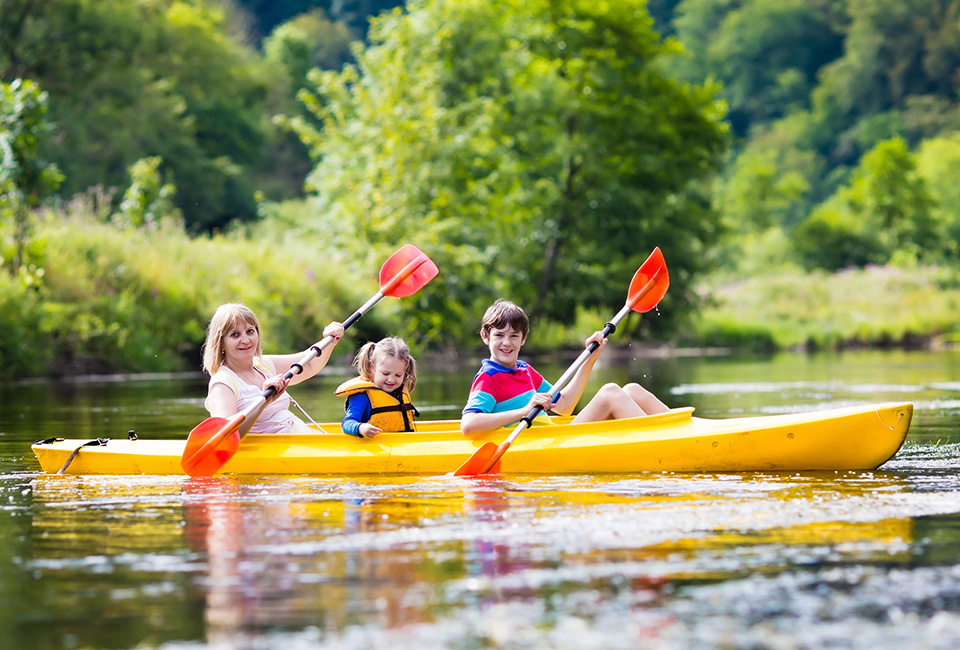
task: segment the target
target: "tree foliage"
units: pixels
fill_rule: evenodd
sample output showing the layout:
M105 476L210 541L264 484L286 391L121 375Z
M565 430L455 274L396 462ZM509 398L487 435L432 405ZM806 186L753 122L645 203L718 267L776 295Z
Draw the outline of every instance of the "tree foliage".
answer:
M863 266L870 263L883 264L889 262L896 252L909 253L915 258L929 258L938 251L939 233L932 211L934 205L924 179L917 173L915 158L909 151L904 140L896 138L881 143L865 155L851 177L850 183L840 188L837 193L811 214L796 230L797 246L813 266L834 270L848 266Z
M41 152L53 126L47 118L48 95L34 81L18 79L9 84L0 82L0 262L5 262L11 272L18 273L25 262L25 251L29 243L29 211L36 208L46 196L57 190L62 180L62 174L56 165L44 159Z
M370 17L403 5L403 0L233 0L236 4L248 10L255 18L256 36L264 36L272 32L279 26L303 14L308 14L320 10L332 20L359 35L365 35Z
M159 155L178 186L178 204L191 224L207 228L254 215L252 175L261 160L269 121L264 107L268 83L258 55L227 32L225 12L216 5L202 0L47 0L41 4L27 0L5 0L0 17L0 79L32 78L50 93L50 119L57 124L57 136L46 145L43 153L56 162L66 175L62 190L69 195L94 185L123 186L127 167L140 158Z
M731 103L730 124L741 139L714 194L715 202L732 234L717 257L730 261L767 227L781 229L797 242L807 262L834 268L893 259L890 247L898 241L905 256L954 259L951 217L937 202L945 196L942 171L927 152L926 163L916 172L909 158L927 141L941 141L960 130L960 98L956 81L960 76L960 0L803 0L683 0L676 5L671 23L686 52L670 61L669 69L688 79L717 78L723 85L722 95ZM920 187L930 174L938 175L929 193ZM943 243L931 242L931 231L944 236ZM878 229L893 227L882 236Z
M715 100L715 88L682 84L663 76L656 61L674 46L658 39L642 2L597 3L575 0L491 3L466 0L454 3L425 0L373 23L370 47L359 54L358 66L317 76L318 93L304 98L324 121L320 133L302 129L319 162L307 182L317 196L318 231L337 231L346 245L393 247L408 239L436 252L443 272L426 300L437 320L416 324L421 333L444 335L444 322L470 323L491 299L504 294L528 306L534 314L569 323L578 306L614 305L623 300L628 279L654 246L662 246L670 262L677 305L689 298L689 279L717 225L700 200L695 183L717 167L726 143L722 105Z
M730 103L730 119L737 133L745 136L751 124L784 116L793 109L807 105L820 68L839 56L843 36L834 14L833 3L826 0L685 0L679 4L675 21L678 37L688 49L688 54L674 63L674 68L686 78L693 80L714 77L723 84L723 94Z

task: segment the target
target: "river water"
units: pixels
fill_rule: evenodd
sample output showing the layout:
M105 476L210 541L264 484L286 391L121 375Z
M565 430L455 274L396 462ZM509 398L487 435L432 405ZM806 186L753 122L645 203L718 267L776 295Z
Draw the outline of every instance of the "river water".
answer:
M132 428L142 437L182 437L202 418L203 378L120 378L0 386L0 637L7 648L246 648L441 649L514 648L627 649L958 648L960 638L960 352L895 352L803 356L636 359L596 367L590 393L603 381L640 380L674 406L693 405L702 418L779 413L885 401L912 401L917 409L907 442L895 458L873 471L804 473L650 474L482 478L306 476L190 479L185 477L54 476L41 473L28 444L39 437L122 437ZM473 374L434 367L423 372L414 398L426 417L456 417ZM317 420L338 419L343 404L331 395L347 370L330 366L323 375L295 389L295 396ZM563 363L540 366L548 377L560 376Z

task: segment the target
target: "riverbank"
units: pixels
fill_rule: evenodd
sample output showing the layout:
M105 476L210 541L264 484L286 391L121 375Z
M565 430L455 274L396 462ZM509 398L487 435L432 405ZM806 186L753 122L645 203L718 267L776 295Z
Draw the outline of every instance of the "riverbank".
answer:
M178 228L163 226L149 233L120 231L90 218L44 220L38 236L45 242L46 266L0 280L0 380L137 373L186 372L197 369L205 322L214 306L226 296L256 306L272 350L299 348L327 323L330 314L345 313L368 296L363 287L338 275L307 245L285 245L287 260L280 266L258 245L240 234L192 239ZM960 273L942 266L890 265L827 274L783 266L754 277L707 276L697 290L701 301L693 316L666 335L649 335L644 326L659 316L680 316L670 292L655 312L631 317L613 338L605 358L803 351L872 347L943 348L960 342ZM576 356L585 336L611 316L607 309L581 312L572 325L538 322L524 350L526 358ZM437 359L439 363L470 363L486 354L478 339L438 341L421 332L409 339L419 360ZM397 304L386 302L353 329L341 363L347 368L354 343L391 333L404 320ZM234 265L224 274L224 260L250 260L249 264ZM475 324L463 328L451 323L451 331L471 331Z
M955 270L938 266L887 266L845 270L831 274L787 269L767 276L745 279L711 278L700 291L709 304L691 324L691 331L680 333L676 342L679 347L727 348L741 351L772 352L776 351L898 347L912 349L939 348L956 344L960 339L960 278Z

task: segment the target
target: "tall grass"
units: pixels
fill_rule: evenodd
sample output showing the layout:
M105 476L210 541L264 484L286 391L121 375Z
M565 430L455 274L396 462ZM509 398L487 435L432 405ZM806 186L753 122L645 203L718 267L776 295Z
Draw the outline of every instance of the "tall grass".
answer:
M163 219L140 229L118 224L102 206L110 202L88 196L37 215L33 233L38 262L15 276L0 272L0 378L86 373L199 370L204 329L213 310L223 302L244 302L259 315L267 352L289 352L303 349L318 338L326 322L347 317L377 289L377 270L370 259L359 260L296 228L297 220L276 209L259 224L211 236L190 236L175 219ZM765 275L748 279L707 278L701 293L707 304L671 342L680 346L719 347L755 351L824 348L852 345L896 345L960 340L960 277L955 270L906 263L834 273L808 273L788 265L773 267ZM569 326L538 322L528 342L529 353L581 348L584 339L611 316L603 310L579 310L576 324ZM353 328L338 355L348 357L360 342L396 332L401 319L399 301L386 300ZM457 339L483 353L476 331L480 314L468 323L448 323L451 330L466 333ZM633 319L612 343L643 338L643 320Z
M260 318L266 351L289 352L303 349L318 339L326 322L343 319L377 290L376 269L358 269L319 242L293 237L266 228L199 237L190 237L176 220L165 220L146 229L123 228L103 218L88 201L75 201L59 210L38 215L33 237L45 245L42 279L26 283L21 276L0 275L0 325L4 333L0 347L0 377L51 375L66 373L196 370L200 368L200 349L210 315L220 303L242 302L250 306ZM357 326L354 335L380 335L391 312L388 304Z
M779 268L772 275L731 282L716 282L703 290L712 304L700 314L685 338L690 344L754 350L832 348L856 345L913 345L952 340L960 330L960 275L950 268L908 264L903 266L891 265L841 271L831 274L820 272L807 273L798 269Z

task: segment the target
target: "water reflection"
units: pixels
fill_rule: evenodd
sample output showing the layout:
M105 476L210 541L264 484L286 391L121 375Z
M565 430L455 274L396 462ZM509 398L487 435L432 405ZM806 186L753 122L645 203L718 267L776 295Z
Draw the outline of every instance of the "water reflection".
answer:
M38 476L32 480L34 556L29 567L62 583L94 584L105 608L113 609L131 599L131 581L137 607L168 612L153 623L154 638L171 638L170 615L178 599L200 600L199 620L206 643L228 647L270 633L288 632L293 638L343 642L358 629L373 631L380 642L394 641L420 629L427 647L455 627L464 638L481 636L491 645L543 625L552 638L566 626L612 647L626 647L598 627L619 608L630 614L632 641L659 639L690 603L709 610L692 588L723 584L741 599L761 576L778 583L786 571L857 566L901 566L957 556L944 551L956 540L957 493L913 491L913 478L906 472L824 472L800 474L682 475L527 478L354 480L310 477L248 479L230 478L148 480L131 478ZM189 579L160 593L144 588L172 574ZM480 634L474 626L493 625Z
M2 394L0 456L11 470L0 476L0 542L8 560L2 568L0 633L15 647L74 648L348 648L719 648L954 648L960 643L960 410L955 407L960 364L934 356L893 355L886 367L874 356L827 359L667 362L654 373L673 404L690 401L704 417L877 399L915 399L919 405L910 439L893 460L873 472L665 474L464 479L403 477L88 477L40 475L21 449L41 431L63 435L72 423L99 435L103 419L119 429L160 427L169 433L196 423L199 411L187 388L167 386L152 403L153 389L115 384L101 405L93 387L74 391L90 411L78 419L70 403L45 398L16 410L18 395ZM457 391L436 377L424 383L427 406L455 404ZM312 413L342 409L318 390ZM611 368L602 380L637 371Z

